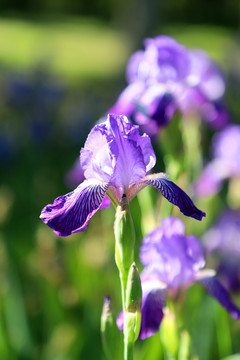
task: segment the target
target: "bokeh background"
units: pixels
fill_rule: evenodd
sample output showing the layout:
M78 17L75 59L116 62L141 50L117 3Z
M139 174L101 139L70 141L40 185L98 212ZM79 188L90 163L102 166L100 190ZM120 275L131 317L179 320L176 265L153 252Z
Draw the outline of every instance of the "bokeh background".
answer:
M240 6L238 0L178 0L122 0L82 0L24 1L2 0L0 6L0 227L0 360L58 360L103 359L99 326L104 295L111 295L116 313L120 310L120 288L117 271L114 261L113 208L98 212L90 222L87 231L65 238L58 237L39 219L40 209L59 195L69 192L73 185L67 175L78 157L87 135L95 122L111 107L126 84L125 69L128 59L132 52L142 47L143 38L168 33L186 46L205 49L221 66L225 72L227 85L226 104L235 123L240 123L240 50L239 46L240 28ZM240 353L240 322L233 322L227 314L196 285L187 291L182 306L183 327L188 329L192 337L195 359L205 360L223 358L231 354ZM136 359L164 359L160 338L158 334L144 342L138 342L135 353ZM132 211L137 233L137 246L139 246L144 230L138 199L132 202ZM189 228L200 236L206 227L191 222ZM152 192L153 200L157 203L160 195ZM205 136L210 140L213 134L209 129ZM222 191L221 198L225 197L227 189ZM235 295L236 302L240 305L239 296ZM220 199L214 206L221 204Z

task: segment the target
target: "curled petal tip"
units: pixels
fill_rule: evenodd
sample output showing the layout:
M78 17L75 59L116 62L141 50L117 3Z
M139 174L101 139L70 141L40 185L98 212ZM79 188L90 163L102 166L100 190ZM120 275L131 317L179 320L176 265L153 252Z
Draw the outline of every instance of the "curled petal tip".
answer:
M179 207L180 211L186 216L188 216L200 221L206 216L206 213L198 209L194 204L188 195L179 187L173 182L167 179L166 174L160 173L159 174L155 174L147 176L143 179L141 183L147 184L152 186L159 190L164 197L170 202L175 205Z

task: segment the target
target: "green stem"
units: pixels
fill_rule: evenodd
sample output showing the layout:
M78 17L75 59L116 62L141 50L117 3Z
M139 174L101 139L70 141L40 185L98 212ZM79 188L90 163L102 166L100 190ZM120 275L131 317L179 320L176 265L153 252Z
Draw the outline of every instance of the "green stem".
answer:
M123 311L125 311L126 294L127 282L127 275L126 273L122 271L121 273L121 271L119 272L120 276L121 289L122 305Z
M124 360L133 360L133 347L134 343L130 342L132 343L128 343L124 341Z

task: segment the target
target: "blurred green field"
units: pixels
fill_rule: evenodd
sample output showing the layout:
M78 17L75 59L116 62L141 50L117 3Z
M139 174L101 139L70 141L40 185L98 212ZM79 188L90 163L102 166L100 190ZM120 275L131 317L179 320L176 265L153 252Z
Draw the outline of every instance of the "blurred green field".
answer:
M0 360L67 360L104 359L99 330L101 310L104 296L111 295L116 313L120 310L120 285L114 259L114 245L113 230L114 212L113 208L97 212L85 232L73 235L66 239L57 237L39 218L42 207L58 196L70 191L65 182L65 176L77 157L90 128L114 102L125 83L123 77L127 60L134 46L129 35L97 20L78 17L55 20L44 20L0 19L0 89L1 93L0 113L2 128L9 135L13 149L1 164L0 201ZM196 285L188 290L181 305L179 322L181 329L187 329L193 338L193 352L198 355L193 360L213 360L223 358L233 353L240 353L240 323L234 321ZM187 46L203 48L227 70L231 67L230 52L234 50L235 44L234 34L229 29L207 26L169 26L162 30ZM140 202L136 198L132 203L132 214L136 225L138 249L145 228L153 223L158 224L160 207L165 204L154 191L149 194L142 192ZM135 355L138 360L160 360L165 359L158 334L144 342L137 342ZM146 200L157 207L146 217L142 216L140 204ZM39 139L38 114L41 120L46 119L45 137ZM200 225L189 219L185 219L188 228L201 233ZM52 106L52 85L61 85ZM223 201L219 199L210 206L217 208ZM32 135L32 123L37 125ZM40 112L50 108L51 112ZM36 96L35 89L39 90Z
M29 69L38 65L46 64L53 74L81 83L96 78L106 79L111 77L123 69L123 65L126 61L130 51L130 46L128 38L124 33L113 29L99 20L88 18L89 19L80 18L65 18L58 20L25 20L0 18L0 62L1 66L20 71Z

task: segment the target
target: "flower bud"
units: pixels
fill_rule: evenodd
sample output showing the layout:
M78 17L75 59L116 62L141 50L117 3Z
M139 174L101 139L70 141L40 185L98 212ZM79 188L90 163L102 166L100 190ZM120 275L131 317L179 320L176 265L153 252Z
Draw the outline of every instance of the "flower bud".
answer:
M139 335L141 322L141 314L142 294L141 283L139 273L135 263L133 263L129 271L127 284L126 297L126 309L124 315L124 338L125 342L130 343L134 343L137 339Z
M107 359L111 360L115 358L116 350L116 337L117 329L114 318L113 317L112 310L111 301L109 296L105 296L104 300L101 318L101 329L100 327L101 332L102 342L105 355Z
M117 265L120 272L127 274L133 260L133 254L135 239L135 232L133 223L128 204L127 196L124 193L120 204L117 208L116 213L114 226L115 240L116 240L115 245L115 260Z

